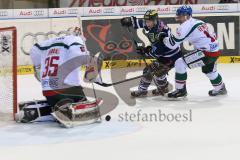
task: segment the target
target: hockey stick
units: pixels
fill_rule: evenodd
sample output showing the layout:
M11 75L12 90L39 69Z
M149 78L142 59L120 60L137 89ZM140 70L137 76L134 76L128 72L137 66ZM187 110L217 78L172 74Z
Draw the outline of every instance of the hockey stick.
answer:
M93 82L101 86L106 87L107 87L119 84L129 81L137 79L147 75L148 74L150 73L147 73L136 77L131 78L116 82L109 84L110 83L105 83L101 82L103 83L95 82Z
M131 78L116 82L110 84L106 83L101 82L103 83L95 82L95 83L101 86L106 87L107 87L123 83L129 81L137 79L147 75L150 74L152 75L152 73L150 72L136 77ZM131 38L134 43L137 48L138 46L138 44L136 40L134 39L133 34L130 30L131 29L127 28L129 33L130 33ZM148 67L148 65L145 59L145 57L143 57L143 60L146 66Z

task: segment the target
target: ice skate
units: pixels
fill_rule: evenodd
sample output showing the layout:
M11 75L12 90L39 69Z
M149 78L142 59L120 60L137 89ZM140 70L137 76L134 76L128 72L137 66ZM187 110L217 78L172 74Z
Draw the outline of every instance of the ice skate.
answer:
M221 89L217 91L215 90L210 90L209 92L209 96L213 96L226 95L227 94L227 90L226 89L225 84L223 84Z
M176 90L168 94L167 96L169 100L182 100L186 99L187 95L187 93L186 86L183 87L185 88L180 89L176 89Z
M135 91L132 91L131 93L131 97L135 98L140 97L146 97L148 93L148 91L146 90L139 90Z
M173 85L171 83L167 82L167 84L165 86L159 87L156 89L152 90L152 95L156 96L161 95L163 96L167 93L173 90Z

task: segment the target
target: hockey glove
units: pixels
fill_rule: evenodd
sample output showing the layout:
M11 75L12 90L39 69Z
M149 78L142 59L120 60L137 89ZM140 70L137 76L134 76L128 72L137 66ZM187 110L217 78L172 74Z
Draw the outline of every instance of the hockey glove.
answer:
M160 32L158 35L158 37L160 42L163 42L163 39L166 37L168 37L168 34L164 32Z
M153 72L154 75L158 77L168 74L168 72L171 68L169 66L157 61L153 61L155 62L151 62L153 63L149 65L151 72Z
M130 17L125 17L121 19L121 25L124 27L129 27L133 25L132 22L132 18Z
M147 54L147 53L151 52L152 48L151 46L143 47L144 46L139 46L139 48L138 46L136 50L138 54L143 55Z
M164 27L158 35L158 37L160 42L163 42L163 39L166 37L168 37L168 32L171 30L167 27L165 27L165 29Z

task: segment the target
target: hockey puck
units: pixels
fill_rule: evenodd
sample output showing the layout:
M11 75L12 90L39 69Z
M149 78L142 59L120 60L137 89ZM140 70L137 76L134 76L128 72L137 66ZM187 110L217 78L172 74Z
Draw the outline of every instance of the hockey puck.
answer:
M111 116L109 115L108 114L105 118L106 121L110 121L111 120Z

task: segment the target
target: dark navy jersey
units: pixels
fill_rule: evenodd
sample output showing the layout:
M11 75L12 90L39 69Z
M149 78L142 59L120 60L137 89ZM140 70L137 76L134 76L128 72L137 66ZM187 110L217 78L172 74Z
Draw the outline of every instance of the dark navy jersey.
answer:
M169 28L160 20L158 20L156 25L151 29L149 30L145 24L144 20L135 18L136 17L132 17L133 25L134 29L144 28L146 35L151 43L152 49L152 51L146 55L157 59L161 57L171 57L177 54L180 54L180 47L173 49L168 48L163 42L159 40L159 33L161 32L165 32L167 35L169 31Z

